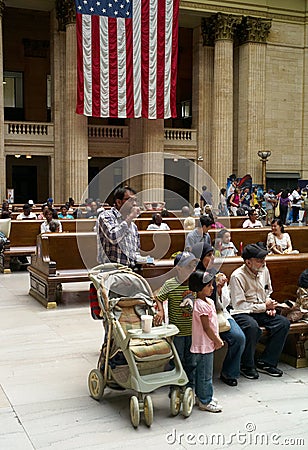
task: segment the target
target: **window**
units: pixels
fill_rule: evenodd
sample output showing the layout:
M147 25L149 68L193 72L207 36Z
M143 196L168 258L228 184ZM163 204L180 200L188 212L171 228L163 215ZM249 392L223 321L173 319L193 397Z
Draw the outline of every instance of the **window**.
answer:
M24 120L23 89L23 72L9 72L5 71L3 75L3 83L4 105L4 119L6 120L19 121Z

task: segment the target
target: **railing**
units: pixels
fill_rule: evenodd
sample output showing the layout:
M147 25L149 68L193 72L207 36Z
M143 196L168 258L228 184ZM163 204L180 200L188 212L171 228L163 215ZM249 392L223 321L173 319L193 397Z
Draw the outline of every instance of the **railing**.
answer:
M183 145L188 146L194 146L194 148L197 144L197 131L192 129L181 129L169 128L165 128L164 131L165 146L170 146L170 145L175 147L178 146L182 147Z
M128 138L128 127L126 126L103 126L89 125L88 128L88 137L91 139L96 139L127 140Z
M5 127L5 140L14 140L21 141L19 140L36 141L53 142L54 132L54 127L53 123L31 122L21 122L5 121L4 125Z

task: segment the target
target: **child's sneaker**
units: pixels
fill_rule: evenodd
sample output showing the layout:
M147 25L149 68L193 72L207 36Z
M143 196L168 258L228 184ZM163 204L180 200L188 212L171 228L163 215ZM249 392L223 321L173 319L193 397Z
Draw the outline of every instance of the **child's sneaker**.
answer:
M199 402L199 409L203 411L206 411L215 413L222 412L222 407L216 403L212 400L211 402L207 404L201 404L203 403Z
M212 402L217 405L221 408L221 407L218 403L218 399L214 397L213 396L211 402ZM195 405L198 406L201 404L202 404L197 396L195 396Z

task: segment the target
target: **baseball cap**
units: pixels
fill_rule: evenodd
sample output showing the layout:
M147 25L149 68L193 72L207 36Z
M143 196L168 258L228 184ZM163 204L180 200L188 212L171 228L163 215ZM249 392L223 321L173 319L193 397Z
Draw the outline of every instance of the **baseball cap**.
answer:
M245 246L242 253L242 258L245 260L252 258L263 259L268 253L268 251L257 244L249 244Z
M30 206L33 206L34 204L33 200L29 200L28 203Z
M174 260L174 266L179 265L177 266L181 267L188 265L190 262L194 261L197 262L197 258L192 253L188 252L182 252L177 254Z

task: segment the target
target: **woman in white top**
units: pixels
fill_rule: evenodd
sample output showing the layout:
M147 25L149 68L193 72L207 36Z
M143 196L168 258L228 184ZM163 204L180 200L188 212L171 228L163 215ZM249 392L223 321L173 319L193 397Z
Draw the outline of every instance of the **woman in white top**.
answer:
M271 222L271 226L272 232L268 233L267 240L267 248L271 253L276 254L281 254L300 253L296 250L293 250L290 235L284 231L284 227L282 221L279 219L275 219Z
M152 223L148 225L147 230L153 230L166 231L170 230L169 226L166 223L162 222L162 217L160 213L155 213L152 217Z
M40 229L41 233L51 232L53 230L50 230L49 225L51 221L58 222L59 226L57 231L60 232L62 232L62 225L60 221L53 217L53 211L49 209L47 209L44 214L45 216L45 220L41 225Z

